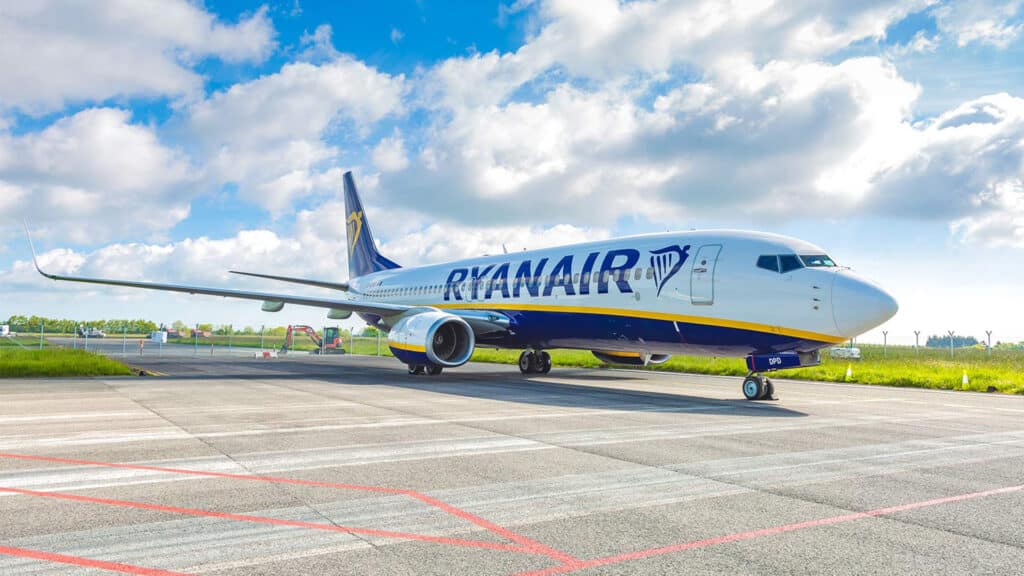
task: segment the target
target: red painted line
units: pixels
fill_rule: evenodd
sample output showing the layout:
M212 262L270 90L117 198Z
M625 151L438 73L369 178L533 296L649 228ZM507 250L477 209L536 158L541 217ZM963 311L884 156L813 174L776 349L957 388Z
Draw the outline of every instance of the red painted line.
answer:
M479 526L519 544L528 549L532 550L538 554L545 555L564 564L573 564L580 563L579 559L522 535L497 525L482 518L421 493L411 492L410 496Z
M55 492L44 492L14 488L0 487L0 492L4 492L24 495L139 509L186 515L226 519L240 521L345 533L350 533L392 538L423 541L460 546L536 554L535 550L509 544L470 540L436 536L314 523L240 514L226 513L195 509L130 501L118 500Z
M553 574L565 573L671 553L763 537L810 528L837 524L862 519L887 515L904 511L992 496L1024 491L1024 485L1014 486L941 498L843 515L772 527L672 545L578 562L535 571L522 572L512 576L545 576Z
M0 546L0 554L33 559L82 567L93 568L128 574L144 576L189 576L182 573L91 559L19 548Z
M357 490L408 496L453 515L510 540L521 544L526 550L517 550L548 556L562 563L578 563L578 559L495 524L466 511L416 491L383 487L335 483L267 476L248 475L130 464L116 463L8 453L0 453L1 458L89 466L142 470L187 475L246 480L352 490Z

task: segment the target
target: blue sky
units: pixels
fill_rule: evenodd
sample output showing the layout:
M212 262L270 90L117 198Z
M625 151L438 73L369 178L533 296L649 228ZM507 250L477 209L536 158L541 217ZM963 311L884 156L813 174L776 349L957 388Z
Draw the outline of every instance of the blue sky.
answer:
M1024 279L1024 58L1022 0L786 3L723 6L708 0L451 2L171 1L153 6L98 3L92 11L65 0L0 13L0 212L0 269L9 279L0 314L120 315L240 324L322 322L319 311L293 310L288 317L264 315L248 304L52 286L31 275L16 221L31 218L50 267L83 273L250 286L223 273L238 268L343 279L345 269L339 192L341 171L354 169L377 237L393 259L412 265L496 251L502 245L539 246L641 232L706 227L752 228L806 238L896 292L903 310L887 327L897 341L912 341L912 330L977 334L991 328L1008 339L1024 340L1023 315L1007 313Z

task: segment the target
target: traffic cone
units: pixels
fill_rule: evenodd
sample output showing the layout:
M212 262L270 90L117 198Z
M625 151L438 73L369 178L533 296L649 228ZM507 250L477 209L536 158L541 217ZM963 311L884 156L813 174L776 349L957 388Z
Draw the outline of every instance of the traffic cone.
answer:
M966 370L963 371L962 382L962 386L963 388L967 388L969 384L969 379Z
M852 368L852 364L848 364L848 365L845 376L845 380L848 381L852 380L853 376Z

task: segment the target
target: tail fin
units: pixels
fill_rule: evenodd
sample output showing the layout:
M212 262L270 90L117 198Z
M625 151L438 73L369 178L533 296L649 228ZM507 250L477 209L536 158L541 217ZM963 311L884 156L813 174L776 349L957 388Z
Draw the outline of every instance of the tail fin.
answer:
M377 251L367 219L357 192L351 171L344 173L345 208L348 215L346 220L347 236L349 256L349 272L350 278L354 278L378 271L399 268L399 265L383 256Z

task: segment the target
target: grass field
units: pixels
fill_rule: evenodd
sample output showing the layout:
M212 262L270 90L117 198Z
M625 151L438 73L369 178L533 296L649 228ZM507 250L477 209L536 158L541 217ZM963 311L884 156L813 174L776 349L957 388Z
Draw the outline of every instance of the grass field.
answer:
M937 349L890 346L884 350L881 346L859 345L863 358L858 361L832 360L824 352L822 366L779 372L780 377L796 379L956 390L986 391L990 386L1003 393L1024 394L1024 351L994 350L991 357L985 349L958 349L951 360L948 349ZM651 370L735 376L740 377L747 374L743 359L676 356L664 364L645 368ZM550 350L555 367L605 367L590 351ZM477 348L472 361L508 364L516 364L519 351L484 349ZM345 337L344 346L349 353L364 355L378 355L378 339L357 337L354 342ZM230 337L231 346L241 348L260 348L260 335ZM199 339L199 348L212 346L225 347L229 341L227 335ZM266 336L262 341L266 350L280 349L284 336ZM295 340L294 352L308 352L314 349L313 343L304 337ZM38 346L38 339L26 336L18 338L26 347ZM385 339L381 339L379 353L385 356L391 355ZM0 356L18 345L0 342ZM169 343L192 346L193 339L179 339ZM847 367L852 370L852 378L846 379ZM967 387L962 384L965 371L968 377Z
M79 350L56 349L30 350L7 348L0 352L0 377L41 377L131 375L132 373L128 366L106 357Z
M1024 394L1024 351L994 350L991 355L984 349L958 349L951 360L948 350L894 346L858 345L862 352L862 360L832 360L825 350L821 366L780 372L779 377L793 379L956 390L986 391L991 386L1001 393ZM675 356L666 363L646 368L650 370L734 376L741 377L748 373L743 359ZM588 351L566 350L550 350L554 366L597 367L607 366ZM516 365L520 351L484 349L477 348L472 361ZM377 353L376 339L357 338L354 345L345 344L353 353L372 355ZM381 346L383 355L391 355L385 342ZM962 384L965 371L968 377L968 386ZM847 380L847 367L853 376Z
M12 348L21 349L25 348L30 349L38 349L40 341L38 336L19 336L15 337L9 336L7 337L0 337L0 349L5 348ZM43 344L44 348L49 345L44 339Z

